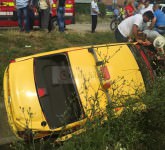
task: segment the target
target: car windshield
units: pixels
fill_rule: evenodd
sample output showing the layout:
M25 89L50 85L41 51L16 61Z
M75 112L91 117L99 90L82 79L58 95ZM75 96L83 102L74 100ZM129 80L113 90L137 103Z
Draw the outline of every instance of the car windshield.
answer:
M71 70L69 66L69 63L65 54L57 54L59 55L54 55L41 57L37 58L34 59L34 69L36 86L38 93L39 101L46 119L50 128L52 129L66 125L66 124L74 122L79 120L81 115L82 115L82 109L80 101L78 96L77 93L72 76Z

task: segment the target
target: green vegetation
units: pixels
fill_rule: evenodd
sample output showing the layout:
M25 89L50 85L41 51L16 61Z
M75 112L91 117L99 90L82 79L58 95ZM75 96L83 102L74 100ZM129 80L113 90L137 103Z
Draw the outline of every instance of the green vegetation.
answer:
M108 120L104 122L104 125L96 123L98 124L95 128L91 128L91 123L86 133L76 136L69 141L64 144L59 150L71 150L75 148L82 150L86 149L93 150L97 149L102 150L118 150L122 149L127 150L160 150L164 149L165 145L164 139L165 137L165 133L164 129L165 125L165 98L164 100L165 95L164 91L165 85L165 80L164 78L158 79L153 87L147 94L142 96L141 100L146 106L146 110L134 109L136 104L134 99L129 99L125 105L125 109L119 117L115 117L112 106L107 110L108 114Z
M163 150L165 147L165 103L165 79L163 74L162 76L157 78L153 87L149 90L147 94L140 96L140 101L144 103L147 107L143 110L139 109L134 109L137 104L135 99L128 99L127 103L124 104L125 108L119 117L116 117L113 110L115 106L114 104L107 107L108 120L102 122L102 118L96 118L93 122L89 121L87 122L86 129L87 131L82 134L75 136L70 140L57 146L53 144L51 144L49 140L46 141L40 140L37 144L31 143L18 142L13 144L10 149L30 150L39 149L44 150L44 149L75 150L73 149L82 150L149 150ZM1 31L0 36L0 69L0 90L2 91L2 87L3 77L4 71L10 60L19 57L26 56L32 54L64 48L68 47L93 45L100 44L110 43L115 42L113 34L109 32L90 34L92 33L76 33L68 30L67 32L62 34L58 32L53 32L48 34L40 31L35 31L29 34L21 33L14 29L10 30ZM0 93L0 101L3 101L3 92ZM0 118L4 115L0 112ZM94 128L90 127L95 124Z
M90 23L91 21L91 15L90 4L88 3L86 4L77 4L75 5L76 15L76 22L85 23L83 22ZM106 16L106 6L102 3L98 3L99 9L101 14L99 15L98 20L99 18L98 22L106 22L104 21L110 22L110 17L108 16Z
M76 13L81 14L85 14L86 15L90 14L91 10L90 11L91 7L90 9L91 5L90 3L83 3L85 4L81 3L83 4L76 3L75 7ZM106 15L106 6L102 3L98 3L98 6L100 11L103 17L104 16Z

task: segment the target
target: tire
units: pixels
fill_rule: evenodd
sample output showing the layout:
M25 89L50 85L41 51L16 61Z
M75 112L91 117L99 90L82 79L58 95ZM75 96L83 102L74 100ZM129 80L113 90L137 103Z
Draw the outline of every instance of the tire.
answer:
M116 31L115 30L117 27L119 23L119 21L115 19L113 19L110 23L110 28L112 31Z

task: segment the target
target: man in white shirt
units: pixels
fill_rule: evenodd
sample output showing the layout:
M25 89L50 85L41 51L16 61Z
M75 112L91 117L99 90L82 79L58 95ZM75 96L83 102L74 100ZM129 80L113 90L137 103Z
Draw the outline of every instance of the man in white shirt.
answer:
M90 32L94 33L97 25L97 16L100 14L98 5L97 4L97 0L92 0L91 3L91 10L92 24L92 31Z
M152 11L153 13L153 4L150 4L150 0L145 0L144 3L144 8L141 9L139 13L143 15L144 13L148 11ZM145 30L150 29L151 23L152 22L154 21L152 19L151 22L143 23L143 28L142 26L143 30Z
M145 12L142 16L142 14L137 14L133 16L129 17L124 20L119 24L117 29L115 31L115 37L117 42L128 42L130 37L134 36L135 40L140 43L142 43L142 41L138 39L138 31L142 29L142 26L143 22L148 22L154 18L154 16L152 12L150 11Z

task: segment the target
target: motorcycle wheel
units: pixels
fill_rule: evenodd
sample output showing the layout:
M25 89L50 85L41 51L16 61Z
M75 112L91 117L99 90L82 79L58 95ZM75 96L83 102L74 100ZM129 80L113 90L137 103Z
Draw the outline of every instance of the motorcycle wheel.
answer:
M119 21L115 19L113 19L110 23L110 29L113 31L116 29L119 23Z

